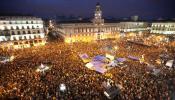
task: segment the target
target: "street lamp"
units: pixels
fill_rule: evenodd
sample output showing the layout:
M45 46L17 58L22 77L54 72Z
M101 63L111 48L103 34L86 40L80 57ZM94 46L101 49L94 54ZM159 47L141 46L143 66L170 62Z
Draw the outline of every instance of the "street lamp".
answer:
M66 91L66 85L64 84L60 84L59 88L61 92L62 90L62 92Z

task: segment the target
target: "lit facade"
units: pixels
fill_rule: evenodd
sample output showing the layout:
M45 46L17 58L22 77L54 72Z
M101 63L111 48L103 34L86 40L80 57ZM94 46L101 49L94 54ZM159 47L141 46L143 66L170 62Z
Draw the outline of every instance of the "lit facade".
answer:
M175 34L175 22L159 22L157 23L152 23L151 29L151 33L162 34Z
M7 48L7 49L11 48L15 49L24 48L28 48L34 46L44 45L46 42L45 36L43 23L42 19L38 18L30 17L1 17L0 20L0 40L1 48Z
M128 22L110 23L105 23L104 19L102 17L102 13L101 8L99 4L99 2L96 6L95 12L94 14L94 18L93 18L91 23L66 23L60 24L57 26L57 30L67 43L76 42L81 42L79 41L88 42L112 38L119 38L119 33L122 32L131 32L140 31L144 31L148 30L148 24L145 22Z
M122 22L118 23L118 25L119 31L124 32L134 32L147 31L149 30L148 26L149 26L147 22Z

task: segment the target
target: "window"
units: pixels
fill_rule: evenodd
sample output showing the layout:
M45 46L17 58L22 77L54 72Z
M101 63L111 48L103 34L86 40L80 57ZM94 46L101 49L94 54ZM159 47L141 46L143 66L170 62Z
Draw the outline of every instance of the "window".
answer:
M28 21L26 21L26 24L28 24Z
M33 25L32 28L33 29L35 29Z
M25 35L24 37L25 41L27 39Z
M16 37L13 37L13 40L16 40Z
M15 30L14 29L11 25L11 30Z
M31 24L33 24L33 21L31 21Z
M19 28L20 27L16 26L16 29L19 30Z
M31 34L30 30L29 32L28 30L28 34Z
M6 31L8 29L6 25L4 28Z
M34 39L36 39L37 38L34 34Z
M38 30L38 33L40 33L40 30Z
M20 31L18 31L18 35L20 35Z
M28 29L30 29L28 25L27 28Z
M26 34L25 30L24 32L23 30L23 34Z
M22 40L22 36L21 37L20 35L19 40Z
M12 35L15 35L15 33L16 32L12 31Z
M37 40L34 40L35 43L37 43Z
M25 41L25 44L28 44L28 41Z
M18 42L14 42L14 45L18 45Z
M33 41L30 41L30 43L33 43Z
M24 29L24 26L22 26L22 29Z

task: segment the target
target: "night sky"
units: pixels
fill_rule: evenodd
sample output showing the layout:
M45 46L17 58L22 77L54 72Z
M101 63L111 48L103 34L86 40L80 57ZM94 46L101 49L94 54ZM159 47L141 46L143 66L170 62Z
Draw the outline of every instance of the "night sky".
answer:
M100 1L101 7L102 5L103 16L106 17L110 16L118 18L123 17L128 17L134 15L138 15L143 18L147 19L152 18L175 18L175 0L1 0L0 3L0 15L5 14L3 13L12 14L16 13L21 14L29 14L39 16L46 16L61 15L65 15L67 16L72 15L76 16L89 17L93 16L94 11L96 3Z

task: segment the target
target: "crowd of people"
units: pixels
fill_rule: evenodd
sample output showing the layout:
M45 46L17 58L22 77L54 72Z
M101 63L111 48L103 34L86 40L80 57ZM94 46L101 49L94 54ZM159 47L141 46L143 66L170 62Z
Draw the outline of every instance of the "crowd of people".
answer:
M15 99L13 98L28 100L33 100L37 99L42 100L48 99L59 100L100 100L107 99L104 94L104 89L101 83L110 78L113 82L122 86L119 95L115 97L115 99L124 100L135 100L139 99L146 100L158 100L156 99L163 100L170 100L175 99L175 70L168 69L164 65L155 63L161 53L165 51L171 54L173 52L166 51L164 44L158 48L154 46L150 47L133 44L126 41L120 40L104 40L106 41L101 41L89 43L76 43L68 44L61 42L53 42L41 47L33 47L31 48L12 51L5 51L1 50L0 53L3 56L12 55L15 57L14 61L0 64L0 98L5 99ZM150 74L152 73L147 70L147 64L136 61L129 59L123 63L122 67L116 67L108 71L106 74L110 73L113 77L108 77L104 74L101 74L94 71L88 69L80 58L78 54L82 53L86 53L90 56L105 55L106 51L103 51L101 48L107 45L118 46L118 48L115 52L114 57L126 57L129 55L140 57L144 54L144 59L147 63L152 64L157 68L161 69L160 73L157 75ZM51 66L49 70L42 73L36 72L36 70L41 63ZM65 84L67 90L63 91L60 91L60 84Z

